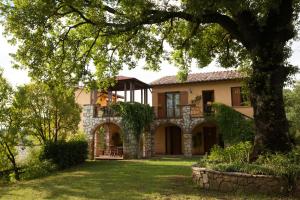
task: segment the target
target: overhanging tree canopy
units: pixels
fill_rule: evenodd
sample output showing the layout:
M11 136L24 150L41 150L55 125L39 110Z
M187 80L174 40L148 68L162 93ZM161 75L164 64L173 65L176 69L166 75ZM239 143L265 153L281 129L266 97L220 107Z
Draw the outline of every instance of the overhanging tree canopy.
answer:
M2 3L2 13L5 17L5 30L13 36L11 41L19 44L18 50L14 57L19 66L25 66L29 68L31 75L42 77L56 76L53 70L76 81L80 79L90 81L93 76L87 67L92 63L97 67L95 75L101 87L106 87L112 76L116 75L121 68L127 65L130 69L135 67L138 60L142 58L147 62L146 68L159 71L159 65L163 59L171 59L179 68L179 76L184 79L187 74L192 59L197 59L199 66L207 66L215 57L223 67L228 67L249 64L253 68L249 83L256 128L255 146L253 156L255 157L264 150L279 151L287 151L291 147L288 135L288 126L283 106L282 88L289 75L296 70L285 60L289 57L290 48L286 43L296 35L296 26L298 22L299 0L214 0L186 0L176 1L134 0L26 0L7 0Z

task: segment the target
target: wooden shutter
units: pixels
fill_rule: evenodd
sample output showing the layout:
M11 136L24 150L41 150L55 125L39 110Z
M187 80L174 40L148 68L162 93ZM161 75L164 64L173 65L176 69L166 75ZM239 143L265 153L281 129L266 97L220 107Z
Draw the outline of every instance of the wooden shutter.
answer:
M180 94L180 105L188 105L188 92L186 91L181 91Z
M158 118L164 118L166 113L166 102L165 93L158 93L158 105L157 112Z
M232 87L231 89L232 105L233 106L240 106L241 104L241 87Z

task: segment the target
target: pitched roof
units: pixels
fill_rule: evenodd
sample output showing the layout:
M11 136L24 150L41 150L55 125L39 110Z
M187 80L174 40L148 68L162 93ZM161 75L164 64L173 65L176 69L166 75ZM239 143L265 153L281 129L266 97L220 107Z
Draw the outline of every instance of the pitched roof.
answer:
M133 79L133 77L129 77L120 75L121 76L116 76L116 80L120 81L121 80L128 80Z
M223 71L213 72L201 73L197 73L189 74L186 81L182 82L178 81L176 77L177 76L166 76L156 80L151 83L152 86L161 85L165 85L185 83L190 83L205 82L216 81L231 80L235 80L242 79L243 77L239 72L232 70L230 71Z

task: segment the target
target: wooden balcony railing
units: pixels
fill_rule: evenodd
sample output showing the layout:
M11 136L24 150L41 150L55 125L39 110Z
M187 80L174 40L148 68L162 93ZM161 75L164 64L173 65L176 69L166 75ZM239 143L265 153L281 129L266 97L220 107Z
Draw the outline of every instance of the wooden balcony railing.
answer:
M189 106L190 108L190 115L192 118L203 117L205 116L203 115L208 115L212 112L203 114L203 109L201 106L193 105L195 104L191 104L189 105L179 105L179 114L167 115L167 110L166 108L158 107L160 106L155 107L154 105L153 109L155 114L155 118L158 119L165 119L178 118L182 118L183 114L183 107Z
M168 108L164 108L160 106L154 106L152 107L155 115L156 120L157 119L165 119L178 118L182 118L182 106L178 105L175 110L175 108L173 108L169 109L169 113L167 109Z

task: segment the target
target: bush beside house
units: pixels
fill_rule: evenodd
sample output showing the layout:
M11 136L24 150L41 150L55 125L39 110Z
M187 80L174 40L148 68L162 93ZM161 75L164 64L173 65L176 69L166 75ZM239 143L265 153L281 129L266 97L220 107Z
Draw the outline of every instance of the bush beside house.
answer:
M41 160L50 160L55 164L57 165L59 169L65 169L75 165L83 163L87 158L88 152L88 143L85 141L81 140L75 141L77 140L73 141L66 141L50 142L46 143L40 156Z

